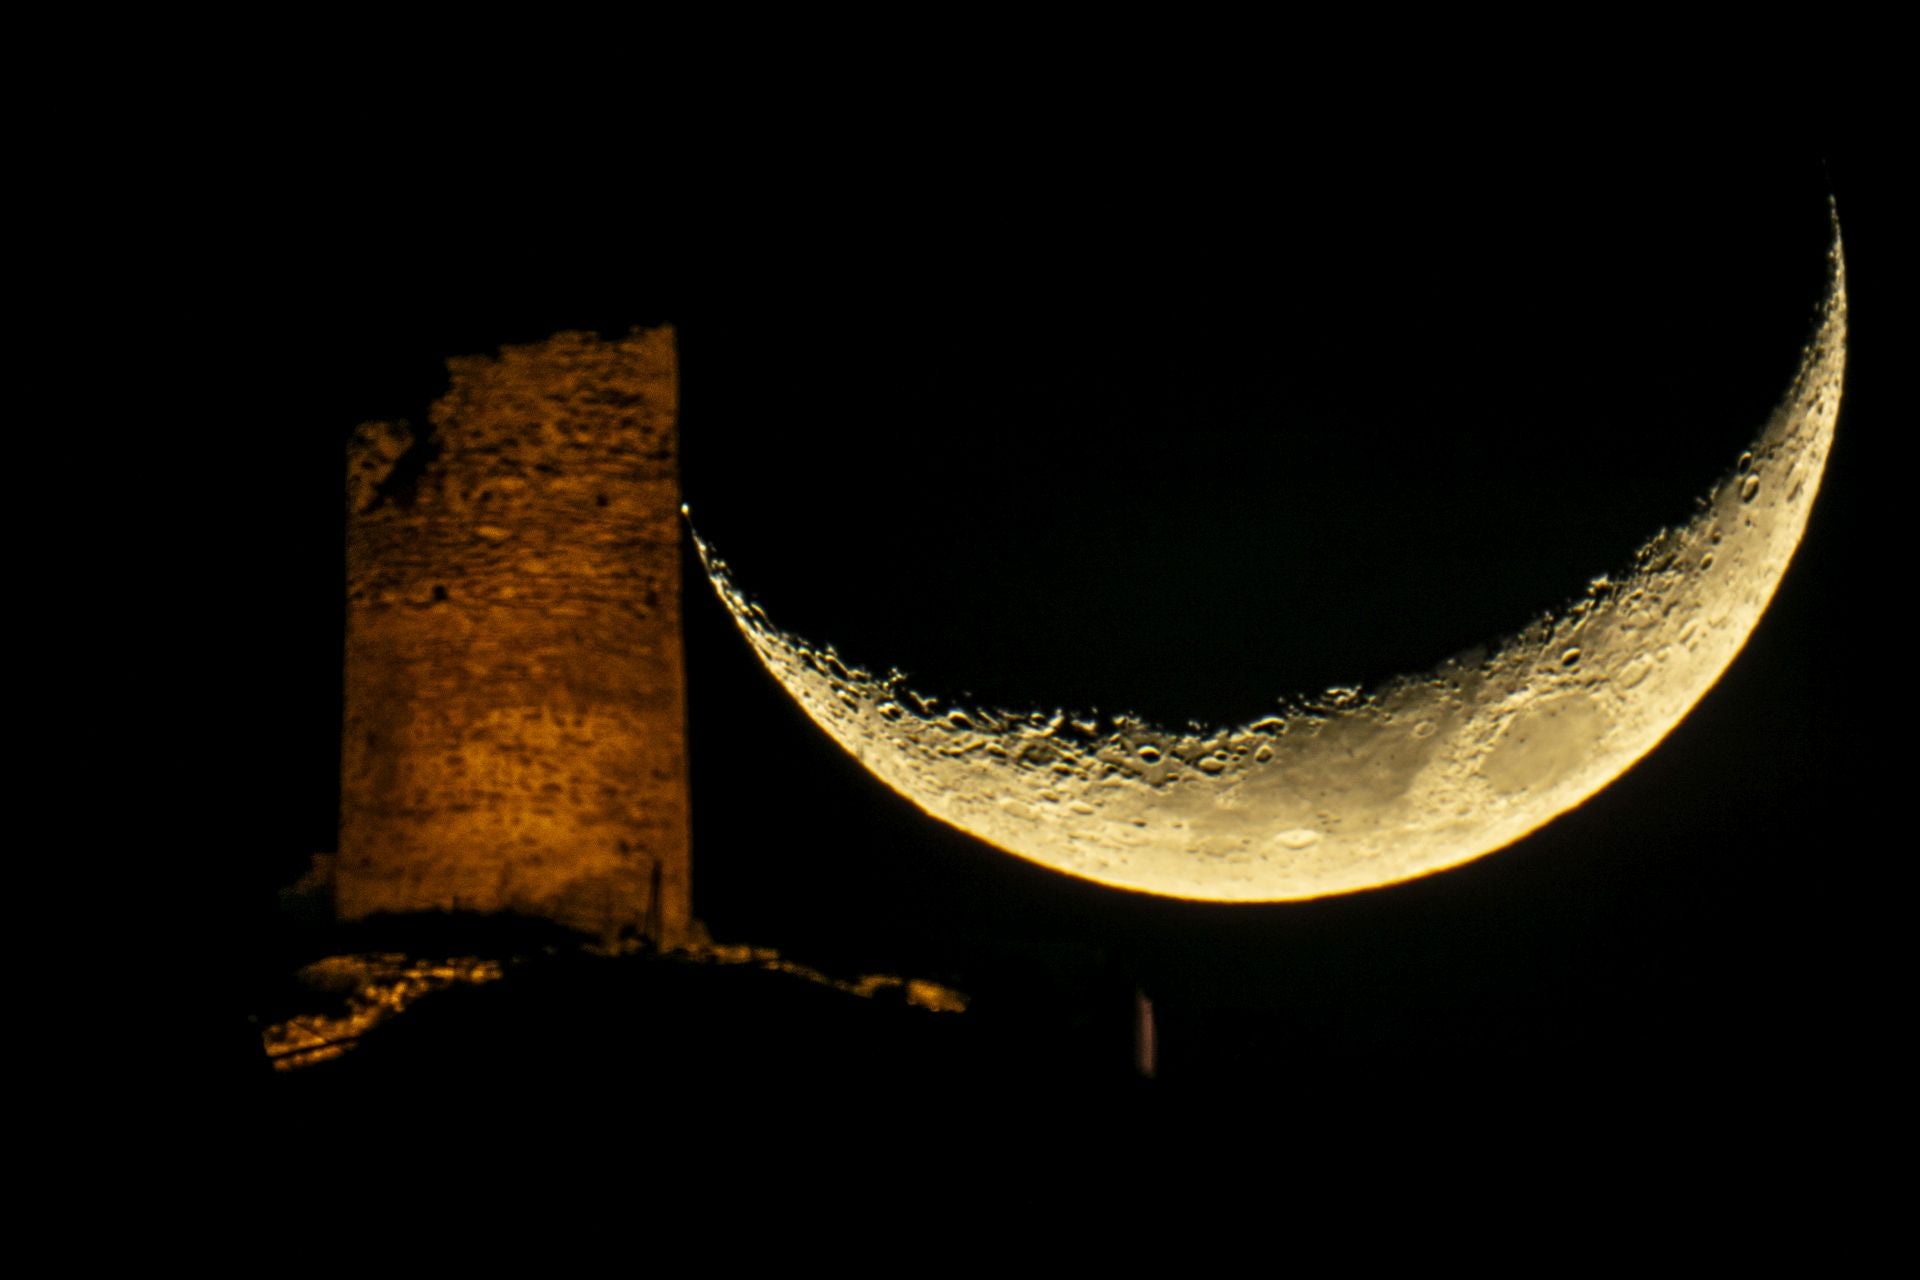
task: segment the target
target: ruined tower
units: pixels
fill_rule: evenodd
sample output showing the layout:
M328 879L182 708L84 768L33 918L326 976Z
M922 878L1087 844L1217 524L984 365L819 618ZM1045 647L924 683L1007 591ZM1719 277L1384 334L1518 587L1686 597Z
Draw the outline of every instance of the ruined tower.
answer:
M359 428L350 444L348 474L346 684L336 902L341 918L437 910L509 911L553 920L602 938L642 933L669 947L682 941L691 922L677 467L677 377L672 329L660 328L611 341L576 333L450 362L451 387L432 408L425 432L380 422Z

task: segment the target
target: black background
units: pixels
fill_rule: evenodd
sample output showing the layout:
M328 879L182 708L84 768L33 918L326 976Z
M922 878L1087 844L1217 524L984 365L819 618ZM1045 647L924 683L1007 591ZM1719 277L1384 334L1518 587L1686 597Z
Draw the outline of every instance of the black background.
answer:
M1246 719L1288 694L1379 680L1506 634L1627 559L1725 472L1786 387L1819 295L1831 192L1847 235L1855 332L1837 445L1806 538L1773 605L1735 666L1664 744L1607 791L1520 844L1440 877L1316 903L1227 908L1129 895L1045 873L939 826L860 772L773 688L691 568L687 593L697 912L721 939L763 943L842 972L902 968L951 978L1147 989L1161 1008L1163 1082L1203 1090L1242 1076L1402 1081L1496 1077L1536 1094L1607 1086L1673 1102L1714 1097L1729 1078L1803 1104L1869 1051L1867 905L1881 889L1860 784L1869 754L1856 657L1882 606L1856 585L1874 558L1864 524L1864 478L1890 455L1888 225L1873 161L1825 139L1444 122L1251 143L1194 132L1047 129L1011 145L962 135L851 147L808 135L701 155L633 139L570 146L549 130L367 112L302 124L265 155L234 155L225 245L246 309L213 408L226 423L206 543L187 579L220 618L221 673L239 688L231 789L199 801L247 948L275 963L273 892L333 841L339 705L342 442L359 420L423 417L448 357L576 329L674 323L682 360L684 487L698 525L777 620L865 662L989 702L1131 709L1168 721Z

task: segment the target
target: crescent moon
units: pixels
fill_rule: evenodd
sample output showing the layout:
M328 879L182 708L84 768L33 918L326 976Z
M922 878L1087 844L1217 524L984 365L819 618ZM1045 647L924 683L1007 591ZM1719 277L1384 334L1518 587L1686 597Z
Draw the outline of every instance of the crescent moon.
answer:
M1513 843L1599 792L1661 742L1733 662L1766 609L1804 532L1834 435L1846 356L1847 314L1842 237L1834 215L1825 300L1794 380L1750 448L1715 485L1686 526L1656 532L1622 572L1593 579L1585 598L1546 615L1486 653L1457 658L1370 690L1338 690L1284 704L1283 713L1212 731L1172 730L1133 718L1012 711L964 704L913 690L898 670L878 674L777 626L741 591L723 560L694 535L709 580L762 664L820 727L889 787L934 817L1034 863L1111 886L1186 899L1246 902L1306 899L1382 886L1454 867Z

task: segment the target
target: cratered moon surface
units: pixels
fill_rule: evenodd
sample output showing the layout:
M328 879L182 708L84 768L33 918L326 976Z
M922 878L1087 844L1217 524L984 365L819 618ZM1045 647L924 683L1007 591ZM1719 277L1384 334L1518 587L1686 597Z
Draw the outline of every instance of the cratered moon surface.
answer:
M1846 349L1845 275L1838 221L1834 220L1825 300L1797 373L1768 422L1682 528L1657 531L1619 572L1594 578L1585 597L1545 615L1498 645L1368 689L1336 690L1283 702L1280 712L1215 730L1173 730L1140 719L977 706L913 688L902 672L869 670L834 648L782 630L745 594L715 550L696 538L710 581L762 663L817 724L888 786L934 817L1030 861L1111 886L1188 899L1249 902L1305 899L1387 885L1461 864L1507 845L1594 796L1654 747L1685 717L1736 657L1768 605L1802 536L1823 475L1839 406Z

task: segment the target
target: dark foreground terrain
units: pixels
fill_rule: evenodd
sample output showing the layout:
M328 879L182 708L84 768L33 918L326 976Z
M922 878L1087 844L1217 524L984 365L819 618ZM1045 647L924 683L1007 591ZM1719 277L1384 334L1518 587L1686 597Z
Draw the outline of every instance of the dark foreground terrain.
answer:
M236 1044L226 1113L237 1121L236 1167L260 1171L246 1193L267 1203L420 1204L574 1197L577 1184L627 1205L839 1215L917 1215L944 1227L1083 1204L1146 1214L1276 1206L1297 1194L1422 1196L1416 1182L1456 1195L1462 1169L1497 1167L1535 1194L1628 1165L1657 1182L1707 1168L1759 1170L1781 1150L1839 1136L1847 1127L1807 1066L1819 1055L1784 1047L1764 1025L1730 1041L1725 1020L1690 1031L1667 1009L1658 1025L1553 1027L1547 1017L1443 1018L1384 1026L1226 1007L1178 993L1157 1008L1158 1079L1138 1073L1136 989L1112 958L1091 952L1011 952L938 989L965 996L965 1011L938 1011L910 1001L907 985L815 970L762 953L599 956L543 938L457 931L434 939L443 955L495 950L499 977L431 992L360 1036L347 1054L289 1071ZM289 978L261 986L257 1027L343 1005L341 996ZM325 939L370 953L392 938L364 930Z

